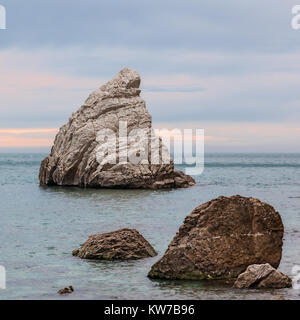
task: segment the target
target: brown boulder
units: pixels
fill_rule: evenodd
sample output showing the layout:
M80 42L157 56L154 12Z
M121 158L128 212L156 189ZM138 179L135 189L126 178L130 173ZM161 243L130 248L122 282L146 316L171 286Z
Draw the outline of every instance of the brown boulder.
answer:
M244 197L238 195L230 197L220 197L198 206L185 220L162 258L152 266L148 276L152 278L181 279L221 279L236 278L240 273L244 272L249 265L256 264L270 263L273 267L277 268L281 260L282 248L282 241L284 229L280 215L272 206L257 199Z
M125 260L138 259L156 256L157 254L154 249L146 239L135 229L123 229L116 231L107 233L91 235L85 243L79 248L74 250L72 254L83 259L114 260Z
M74 292L74 288L71 286L67 286L69 287L66 287L62 289L61 289L57 292L62 295L65 294L69 294L73 292Z
M292 281L290 278L274 268L270 264L255 264L248 267L244 273L240 274L235 283L234 282L234 287L237 288L285 288L291 287Z

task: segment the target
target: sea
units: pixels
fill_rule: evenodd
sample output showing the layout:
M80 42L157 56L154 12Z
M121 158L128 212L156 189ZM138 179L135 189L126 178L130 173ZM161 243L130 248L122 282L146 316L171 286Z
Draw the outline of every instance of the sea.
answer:
M300 299L300 290L296 287L288 289L258 290L254 289L244 290L234 289L229 285L207 281L190 281L152 280L147 277L150 268L164 253L186 216L197 206L216 197L236 195L255 197L272 205L281 215L285 228L283 254L279 270L292 277L295 282L297 268L300 264L300 154L221 154L213 153L205 155L205 167L202 174L194 177L198 185L187 189L167 190L114 190L86 189L74 187L39 187L38 175L40 162L47 154L27 153L6 154L2 153L0 157L0 265L6 269L6 289L0 289L0 299L172 299L195 299L199 300L214 299L269 299L275 296L281 296L287 299ZM135 261L117 262L82 260L72 255L72 250L79 247L92 234L114 231L121 228L135 228L151 243L158 253L157 257L149 258ZM60 289L71 284L75 290L72 294L62 296L56 293ZM185 170L185 165L179 165L176 169Z

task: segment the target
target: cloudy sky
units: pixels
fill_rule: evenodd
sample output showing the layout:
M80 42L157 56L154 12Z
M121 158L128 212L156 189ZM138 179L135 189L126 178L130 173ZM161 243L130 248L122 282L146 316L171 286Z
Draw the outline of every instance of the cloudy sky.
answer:
M299 3L295 0L179 0L148 1L138 0L0 0L0 4L7 8L7 29L0 32L0 151L17 150L45 150L50 146L57 130L83 102L90 92L111 78L124 66L136 69L142 77L143 94L156 128L205 128L206 151L251 152L300 152L300 31L291 28L292 7Z

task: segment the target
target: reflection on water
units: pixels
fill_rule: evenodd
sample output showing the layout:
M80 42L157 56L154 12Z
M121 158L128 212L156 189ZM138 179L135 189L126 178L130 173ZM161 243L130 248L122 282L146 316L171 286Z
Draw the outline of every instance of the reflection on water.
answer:
M76 187L46 186L40 186L41 190L45 192L58 194L63 195L67 197L79 199L77 198L87 198L98 201L98 200L105 201L117 200L120 201L130 201L133 199L140 201L144 201L142 200L152 195L151 194L159 192L160 194L172 192L172 190L163 190L159 191L155 190L142 190L144 189L134 190L108 189L104 189L84 188Z

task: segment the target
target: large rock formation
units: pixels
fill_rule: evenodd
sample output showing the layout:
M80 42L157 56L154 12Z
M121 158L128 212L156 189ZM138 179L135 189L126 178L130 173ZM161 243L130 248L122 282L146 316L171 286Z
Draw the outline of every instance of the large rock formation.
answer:
M83 259L114 260L130 260L156 256L157 254L154 249L146 239L135 229L122 229L113 232L91 235L85 243L79 248L74 250L72 254Z
M85 102L79 109L59 131L56 137L50 155L42 161L39 176L41 185L77 186L88 187L121 188L150 188L154 189L163 188L187 187L196 183L192 178L179 171L174 171L174 165L172 159L168 162L169 154L167 150L163 145L160 138L156 137L152 128L152 119L146 108L144 100L140 96L140 78L137 72L128 68L123 68L116 77L91 94Z
M248 267L244 273L240 274L234 284L234 288L277 288L275 289L283 288L287 288L292 286L292 281L290 278L274 268L270 264L255 264Z
M152 266L149 277L154 278L181 279L223 279L234 278L247 269L248 265L270 263L275 269L280 264L282 250L282 241L284 229L279 213L275 211L273 207L257 199L238 196L220 197L198 206L185 220L162 258Z

